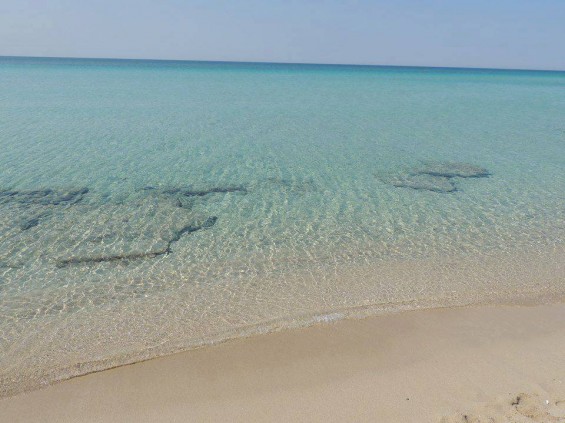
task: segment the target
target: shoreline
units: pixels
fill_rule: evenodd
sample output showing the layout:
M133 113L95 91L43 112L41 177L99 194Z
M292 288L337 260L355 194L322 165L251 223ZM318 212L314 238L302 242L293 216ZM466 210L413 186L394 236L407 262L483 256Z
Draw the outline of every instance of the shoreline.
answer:
M171 337L133 352L121 349L120 338L110 337L118 348L115 355L103 357L107 352L101 350L103 358L91 359L92 353L84 357L66 352L68 358L54 357L60 364L46 371L31 360L24 373L18 373L9 369L15 363L5 359L6 366L0 375L0 399L39 389L77 377L146 361L179 353L211 347L227 342L272 333L327 324L336 321L384 316L413 311L485 306L535 305L565 302L563 257L565 250L561 247L534 254L499 255L488 257L468 257L465 261L449 257L440 262L428 260L424 261L390 262L376 272L374 267L356 267L354 273L347 275L347 269L320 284L308 284L310 291L306 298L315 299L322 305L324 298L337 286L350 296L341 308L333 307L299 315L281 317L267 309L262 311L264 319L248 325L237 318L253 298L241 298L241 302L227 302L231 309L222 311L236 317L223 331L212 331L214 324L208 320L192 320L193 308L179 307L176 297L167 296L129 305L130 310L137 305L145 307L151 316L159 316L165 304L169 316L174 318L177 329L186 328L204 336ZM92 345L92 340L86 336L92 327L81 329L87 321L92 323L89 309L72 317L74 322L66 323L66 334L61 334L52 342L58 347L67 338L65 345ZM397 279L420 289L423 295L402 301L372 302L373 298L382 295L383 279L388 285ZM144 339L145 321L137 328L119 305L116 309L110 308L96 311L105 314L105 319L97 322L101 324L109 320L115 325L134 332L126 334L131 338ZM194 292L184 293L187 299L197 299L211 287L201 287ZM449 291L456 279L458 288L473 286L476 290L472 297L467 290ZM294 304L281 292L282 305L300 309L300 302ZM262 299L261 303L274 305L276 297ZM287 282L286 287L301 286L298 279ZM368 298L366 288L371 283L376 291ZM182 326L184 314L187 310L192 313ZM217 320L222 316L219 312L207 315ZM501 288L514 286L521 288L513 290ZM104 333L102 327L93 333ZM25 333L20 333L21 338L26 339ZM40 364L42 356L36 354ZM196 303L187 300L186 305ZM170 323L168 319L161 322Z
M560 351L565 350L565 303L551 305L466 307L420 310L346 320L238 339L74 378L42 389L0 400L0 415L8 416L8 421L74 421L173 421L177 419L251 421L345 421L430 421L458 422L462 414L488 416L503 422L510 418L524 418L512 403L519 396L539 413L565 417L565 356Z

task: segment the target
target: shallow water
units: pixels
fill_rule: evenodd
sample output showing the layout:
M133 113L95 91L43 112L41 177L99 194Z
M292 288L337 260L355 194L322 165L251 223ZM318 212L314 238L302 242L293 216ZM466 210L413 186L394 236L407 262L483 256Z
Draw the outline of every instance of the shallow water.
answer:
M250 333L333 320L352 314L484 302L555 298L565 292L562 262L565 240L565 72L140 61L0 58L0 393L6 395L66 377Z

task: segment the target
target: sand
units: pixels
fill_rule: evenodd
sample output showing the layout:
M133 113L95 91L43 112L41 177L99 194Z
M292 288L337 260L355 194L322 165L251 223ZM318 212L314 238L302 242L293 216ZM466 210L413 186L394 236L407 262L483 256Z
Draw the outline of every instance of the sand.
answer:
M0 400L0 422L250 422L254 421L365 422L565 422L565 304L534 306L500 306L417 311L345 321L242 339L75 378L40 390Z

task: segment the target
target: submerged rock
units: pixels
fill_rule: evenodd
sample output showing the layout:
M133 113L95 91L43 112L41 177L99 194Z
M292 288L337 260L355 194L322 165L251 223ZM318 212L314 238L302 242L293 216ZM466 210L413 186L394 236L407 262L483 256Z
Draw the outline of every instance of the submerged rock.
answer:
M40 224L43 219L51 216L51 212L47 211L43 211L36 214L35 214L30 217L25 218L21 221L20 225L20 229L23 231L30 229ZM40 207L44 209L47 207ZM22 211L25 213L26 209Z
M5 204L13 202L26 205L68 205L75 204L81 201L84 195L90 191L87 187L74 190L66 191L56 191L52 189L48 189L24 191L14 191L6 190L0 191L0 204Z
M441 176L437 176L426 174L418 174L414 175L407 175L394 177L389 181L391 185L398 187L409 188L417 190L424 190L441 193L447 193L456 191L457 189L453 182L449 178Z
M240 186L214 187L200 190L196 190L189 188L178 187L172 188L166 188L162 189L151 186L147 186L142 189L148 191L155 191L162 194L169 195L179 195L189 197L200 197L205 196L210 194L221 193L231 193L236 192L247 193L246 187Z
M27 230L38 225L39 223L39 219L38 217L34 217L23 222L20 226L20 227L22 231Z
M0 190L0 262L3 266L16 256L26 267L35 262L50 262L59 267L82 264L140 260L172 253L172 246L186 234L211 228L216 224L218 217L193 210L193 203L203 202L195 198L215 193L246 192L246 188L229 186L198 190L184 188L162 189L149 187L125 200L119 198L113 202L105 201L100 202L92 201L80 203L84 195L89 192L87 188L67 191L57 191L50 189L23 191Z
M215 224L217 221L217 216L212 216L208 218L207 219L202 225L202 228L210 228L215 225Z
M184 226L177 230L173 230L168 239L163 239L163 236L152 239L145 239L145 245L136 245L136 248L132 250L129 246L120 245L118 249L123 251L112 254L96 253L97 249L92 249L93 253L80 256L73 256L68 258L60 259L56 262L57 267L65 267L70 265L85 264L93 264L106 262L129 261L156 257L172 253L172 244L179 241L184 234L192 233L204 229L212 228L218 219L216 216L211 216L201 223L197 221Z
M66 259L61 260L56 263L57 267L62 268L70 265L91 264L120 261L134 260L146 258L153 258L167 253L167 250L161 251L152 251L144 253L143 252L139 253L121 254L112 255L104 256L95 256L73 257Z
M247 188L242 186L236 186L214 187L200 190L184 187L166 187L166 188L150 186L146 186L140 190L155 197L168 198L174 206L188 210L192 209L198 197L204 197L213 194L237 193L246 194L247 192Z
M318 191L318 187L312 178L304 178L306 179L293 178L267 177L264 182L268 184L277 186L277 189L283 189L287 191L299 193L307 193L314 192Z
M417 171L418 174L435 176L449 178L457 177L466 178L471 178L486 177L490 176L490 172L484 168L466 163L450 162L440 162L438 163L430 163Z
M382 178L384 182L388 183L396 187L409 188L417 190L425 190L442 193L447 193L457 191L456 178L478 178L491 176L487 169L467 163L453 162L429 162L419 168L414 169L410 172L389 177Z

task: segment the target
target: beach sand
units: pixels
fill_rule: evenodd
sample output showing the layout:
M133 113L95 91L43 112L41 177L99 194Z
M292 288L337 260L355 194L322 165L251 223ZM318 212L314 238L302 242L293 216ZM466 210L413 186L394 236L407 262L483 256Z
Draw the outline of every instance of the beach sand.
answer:
M0 422L84 422L305 421L336 422L353 421L386 422L565 422L565 304L534 306L504 306L425 310L344 321L241 339L79 377L36 391L0 400Z

